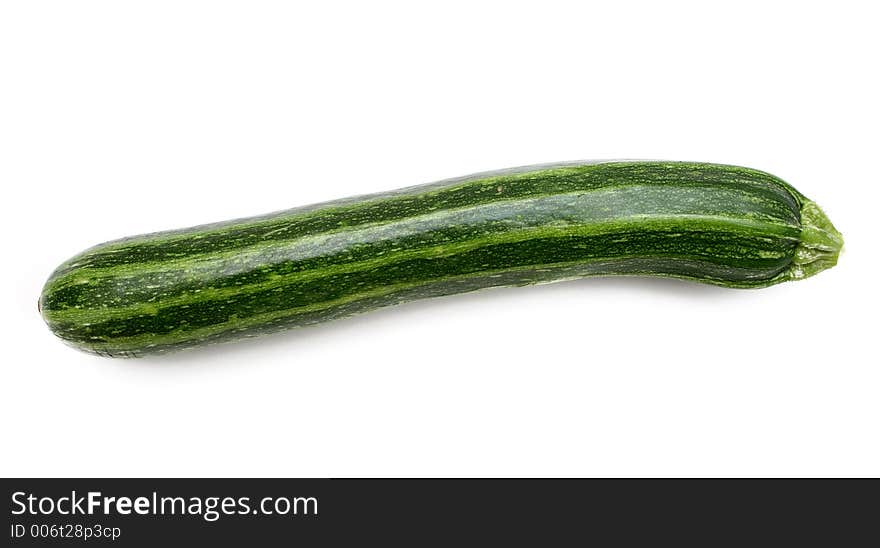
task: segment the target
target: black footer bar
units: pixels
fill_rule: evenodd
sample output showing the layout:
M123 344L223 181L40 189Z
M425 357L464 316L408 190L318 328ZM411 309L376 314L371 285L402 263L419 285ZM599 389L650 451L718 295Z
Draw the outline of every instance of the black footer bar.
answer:
M709 545L721 542L785 545L805 542L839 546L878 544L878 481L874 480L778 480L504 479L11 479L1 481L7 502L6 546L81 545L154 546L158 543L219 543L261 546L300 543L311 545L338 545L348 543L409 546L439 542L468 545L514 541L539 545L597 543L625 546L661 542Z

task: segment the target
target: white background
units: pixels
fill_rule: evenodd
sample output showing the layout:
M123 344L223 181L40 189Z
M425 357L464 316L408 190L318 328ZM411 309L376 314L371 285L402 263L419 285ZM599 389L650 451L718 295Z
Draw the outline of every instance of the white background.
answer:
M878 70L878 19L869 2L734 2L724 9L711 2L320 2L4 2L0 11L0 181L3 189L2 332L0 475L23 476L701 476L880 475L880 374L877 357ZM565 159L650 158L741 164L774 172L820 203L847 239L839 267L805 281L749 292L667 280L595 279L540 287L507 289L417 303L264 339L151 359L116 361L83 355L54 339L37 314L36 301L45 278L58 263L89 245L127 235L221 220L503 167Z

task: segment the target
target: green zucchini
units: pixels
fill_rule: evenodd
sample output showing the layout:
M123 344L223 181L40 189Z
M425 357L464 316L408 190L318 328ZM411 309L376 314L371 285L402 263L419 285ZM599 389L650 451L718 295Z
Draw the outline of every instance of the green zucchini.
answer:
M411 300L466 292L490 287L524 285L599 275L644 275L682 278L734 288L756 288L807 277L834 266L843 243L841 236L818 207L776 176L746 168L702 163L617 161L542 165L479 174L385 193L347 199L255 217L116 240L89 249L60 265L45 284L38 306L54 334L73 346L103 356L131 357L251 336L321 322Z

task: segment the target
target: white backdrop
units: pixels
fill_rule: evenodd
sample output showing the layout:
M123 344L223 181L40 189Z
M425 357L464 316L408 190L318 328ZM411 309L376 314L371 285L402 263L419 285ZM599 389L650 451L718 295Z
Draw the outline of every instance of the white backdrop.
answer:
M2 332L0 475L23 476L622 476L880 475L880 372L876 358L878 154L877 18L869 2L738 2L725 9L708 2L321 2L4 2L0 8L0 180L3 186ZM756 291L738 291L668 280L602 279L493 291L412 304L264 339L137 361L116 361L80 354L54 339L36 312L42 282L58 263L89 245L117 237L238 217L485 170L548 161L605 158L649 158L742 164L778 174L821 205L847 239L839 267L808 280Z

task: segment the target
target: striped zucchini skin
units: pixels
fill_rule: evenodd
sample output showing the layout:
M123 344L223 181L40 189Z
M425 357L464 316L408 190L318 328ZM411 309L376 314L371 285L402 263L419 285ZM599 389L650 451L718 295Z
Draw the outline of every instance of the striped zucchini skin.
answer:
M624 161L543 165L473 175L387 193L347 199L255 217L116 240L90 248L60 265L45 284L38 307L54 334L77 348L103 356L133 357L304 326L402 302L499 286L525 285L598 275L644 275L683 278L730 287L755 288L806 277L835 265L843 240L819 208L783 181L767 173L746 168L703 163Z

